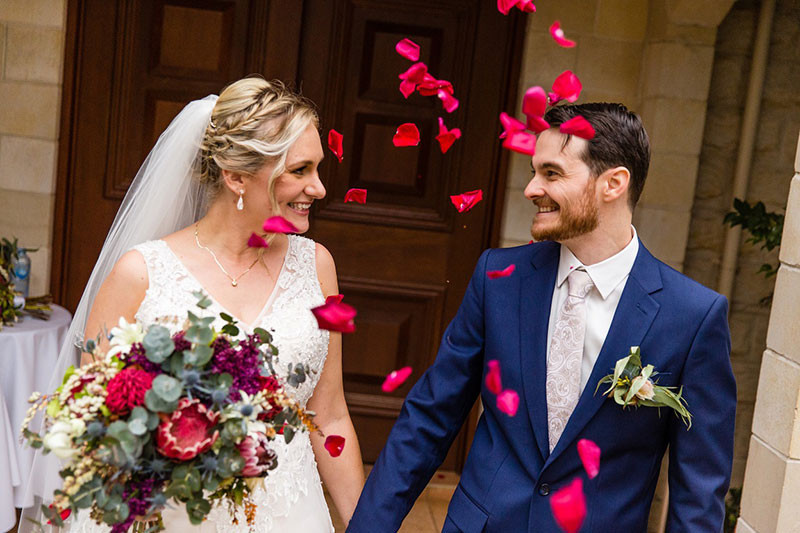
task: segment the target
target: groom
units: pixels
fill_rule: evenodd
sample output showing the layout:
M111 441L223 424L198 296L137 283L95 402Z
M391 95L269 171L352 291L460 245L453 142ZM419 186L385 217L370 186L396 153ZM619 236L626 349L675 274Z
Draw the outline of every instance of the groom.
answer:
M459 311L446 331L436 360L410 392L385 447L369 477L347 532L395 532L443 458L479 394L484 407L459 484L450 503L443 532L557 532L548 497L577 476L583 477L587 511L582 532L645 532L662 456L669 449L669 511L666 530L678 532L721 532L732 461L736 389L729 359L730 345L726 299L656 260L640 242L631 224L633 209L641 193L649 164L649 141L638 116L616 103L554 106L545 117L551 127L539 135L525 196L539 207L530 230L537 243L516 248L487 250L480 258ZM659 385L681 387L693 419L689 430L670 408L624 408L596 391L598 383L633 346L640 346L643 365L654 365ZM504 388L519 393L519 409L514 417L501 411L485 380L488 360L498 360ZM582 438L593 440L602 450L599 476L587 480L575 445ZM591 141L560 133L559 125L579 114L589 121L597 133ZM503 269L512 263L516 268L511 276L489 280L487 272Z

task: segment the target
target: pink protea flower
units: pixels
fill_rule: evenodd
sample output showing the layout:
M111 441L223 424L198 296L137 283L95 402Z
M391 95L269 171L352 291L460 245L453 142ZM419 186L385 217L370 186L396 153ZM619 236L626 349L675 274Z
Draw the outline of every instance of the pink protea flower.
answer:
M146 392L151 388L154 377L153 375L143 370L131 367L123 370L116 374L107 384L107 396L105 402L110 411L115 414L122 415L129 413L133 408L144 404Z
M219 435L219 431L212 431L220 414L208 410L199 400L195 399L182 398L179 402L176 410L169 415L160 412L161 423L157 430L156 439L158 451L165 456L183 461L191 459L211 448Z
M245 465L241 471L241 475L247 477L257 477L271 468L275 460L276 456L275 452L268 447L268 440L265 435L259 433L246 436L236 447L245 461Z

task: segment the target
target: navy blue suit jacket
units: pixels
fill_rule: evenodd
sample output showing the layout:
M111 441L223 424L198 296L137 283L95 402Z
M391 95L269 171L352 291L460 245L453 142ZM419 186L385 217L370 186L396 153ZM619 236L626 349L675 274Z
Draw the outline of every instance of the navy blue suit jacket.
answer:
M479 393L484 407L462 475L449 506L443 532L557 532L547 495L582 475L588 510L582 532L644 532L663 455L669 444L669 510L667 531L721 532L732 463L736 389L729 358L730 346L726 299L658 261L641 245L591 376L555 449L549 453L545 384L548 323L559 258L559 244L544 242L515 248L488 250L482 254L457 314L445 332L435 362L410 391L386 445L371 472L347 531L351 533L395 532L444 457ZM600 377L612 372L615 362L629 353L630 346L640 346L643 364L652 364L659 373L659 385L681 386L694 422L690 430L669 410L644 407L625 409L595 390ZM499 359L504 387L519 391L520 403L517 415L512 418L497 409L495 395L485 387L486 361ZM600 474L590 481L585 476L575 443L582 438L592 439L602 450ZM503 269L513 262L517 268L510 277L488 280L486 271Z

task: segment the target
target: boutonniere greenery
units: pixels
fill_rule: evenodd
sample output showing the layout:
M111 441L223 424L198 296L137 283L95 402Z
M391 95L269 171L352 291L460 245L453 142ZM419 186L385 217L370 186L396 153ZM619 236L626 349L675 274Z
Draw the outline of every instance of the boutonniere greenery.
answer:
M688 410L686 401L682 396L682 387L675 392L676 387L668 387L659 385L653 379L658 373L651 364L642 367L640 347L632 346L628 356L620 359L616 362L613 374L606 375L598 382L595 394L603 384L610 384L609 388L602 394L612 397L616 403L624 407L632 406L637 407L641 406L673 409L686 425L688 430L691 426L692 416Z

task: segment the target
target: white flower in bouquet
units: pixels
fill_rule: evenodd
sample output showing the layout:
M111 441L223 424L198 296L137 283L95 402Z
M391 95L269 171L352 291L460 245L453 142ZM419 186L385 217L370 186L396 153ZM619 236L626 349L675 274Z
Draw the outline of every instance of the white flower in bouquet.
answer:
M129 351L133 344L142 342L145 334L142 325L136 322L132 323L128 323L124 317L120 317L119 325L111 329L109 333L112 337L110 341L110 348L106 356L109 359L114 356L121 353L125 353Z
M73 419L69 421L58 421L50 427L43 439L43 443L45 448L51 451L58 457L62 459L70 459L79 451L72 446L72 440L74 436L81 435L86 429L85 423L78 419Z

